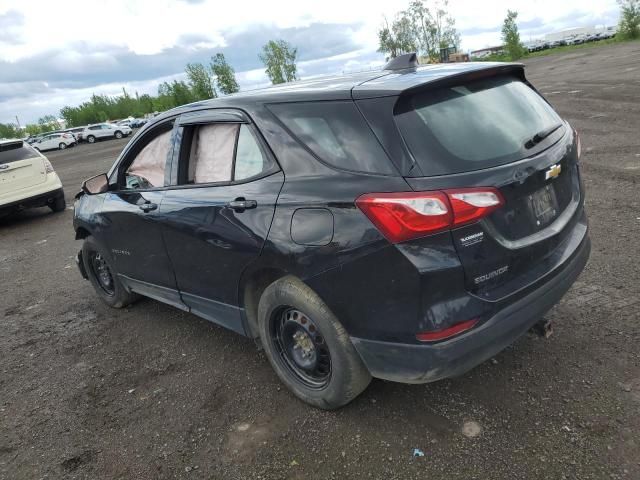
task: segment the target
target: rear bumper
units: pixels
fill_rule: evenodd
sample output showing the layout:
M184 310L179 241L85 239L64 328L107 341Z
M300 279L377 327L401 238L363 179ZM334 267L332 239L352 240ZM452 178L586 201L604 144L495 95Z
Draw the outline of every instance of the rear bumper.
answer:
M62 194L62 184L57 174L53 172L47 174L45 181L28 187L4 192L0 192L0 209L11 208L25 208L20 205L41 206L45 204L48 198L56 199ZM44 204L37 204L42 199L46 200Z
M554 272L553 278L545 278L541 284L524 296L502 308L483 324L467 333L448 341L430 345L393 343L352 337L352 342L372 375L378 378L406 383L426 383L462 374L495 355L528 331L551 307L557 303L568 290L586 265L590 252L590 240L587 233L567 263Z
M27 208L45 207L54 203L59 198L64 196L64 192L58 179L57 188L41 193L31 193L30 195L23 198L2 204L0 204L0 212L5 213L9 213L13 211L20 210Z

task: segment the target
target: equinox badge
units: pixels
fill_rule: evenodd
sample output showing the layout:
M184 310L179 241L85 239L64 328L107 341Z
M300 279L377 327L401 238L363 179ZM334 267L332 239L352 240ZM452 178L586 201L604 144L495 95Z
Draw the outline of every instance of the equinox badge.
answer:
M558 177L561 172L561 166L560 164L556 164L552 166L545 172L545 180Z

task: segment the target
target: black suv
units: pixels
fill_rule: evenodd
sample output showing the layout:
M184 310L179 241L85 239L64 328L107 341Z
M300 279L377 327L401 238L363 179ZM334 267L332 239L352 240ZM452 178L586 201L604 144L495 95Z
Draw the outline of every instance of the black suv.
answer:
M303 81L187 105L157 116L139 131L109 171L86 181L75 205L74 225L77 239L85 239L77 260L80 270L107 304L120 309L142 295L173 305L259 341L278 376L299 398L322 409L338 408L364 391L372 377L408 383L425 383L460 374L498 353L533 326L567 291L586 264L590 250L579 169L580 143L577 134L526 80L522 64L473 63L418 66L411 55L393 60L385 70Z

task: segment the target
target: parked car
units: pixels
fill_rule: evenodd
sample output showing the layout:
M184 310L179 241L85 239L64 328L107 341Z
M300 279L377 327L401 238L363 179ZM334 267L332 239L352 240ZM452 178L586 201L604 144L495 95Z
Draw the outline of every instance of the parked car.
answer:
M26 208L48 206L55 212L63 211L66 207L62 185L49 160L38 151L22 140L0 140L0 202L0 215L2 215Z
M131 121L129 126L132 128L139 128L146 124L148 120L144 119L135 119Z
M40 139L32 144L32 145L36 150L43 151L56 149L63 150L70 146L74 146L78 143L72 133L61 132L59 133L51 133L44 136Z
M82 134L83 139L89 143L93 143L97 140L107 138L115 138L119 139L127 136L131 134L133 130L129 127L104 123L86 126Z
M125 148L108 173L86 180L75 204L74 226L77 239L84 240L76 262L103 302L115 308L126 307L140 295L157 299L260 341L279 379L297 396L317 408L337 408L355 398L374 377L407 383L424 383L459 375L498 353L534 326L571 286L587 262L590 247L579 166L580 142L575 130L526 82L523 65L494 63L416 66L415 54L392 59L383 72L365 72L285 85L180 107L154 118Z
M127 119L123 120L122 120L115 123L115 125L122 126L123 126L131 127L131 120Z
M77 143L79 143L83 140L82 135L85 128L86 127L76 127L68 129L64 131L73 135L76 140Z

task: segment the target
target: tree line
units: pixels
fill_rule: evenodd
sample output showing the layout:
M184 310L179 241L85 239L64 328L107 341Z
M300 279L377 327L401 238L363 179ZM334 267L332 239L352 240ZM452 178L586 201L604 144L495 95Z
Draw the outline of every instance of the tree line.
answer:
M77 106L65 106L60 111L60 117L65 120L67 128L129 117L142 117L146 115L167 110L188 103L215 98L221 95L228 95L238 92L240 88L233 68L222 53L216 53L210 60L208 65L201 63L188 63L185 68L186 80L176 80L161 83L155 96L147 94L140 95L136 92L133 96L123 88L122 95L114 96L93 94L87 101ZM297 49L284 40L270 40L263 47L258 56L265 68L265 73L273 85L297 80ZM27 125L22 132L16 124L0 124L0 138L23 137L25 132L30 135L48 132L59 128L56 116L48 115L39 119L37 123Z

